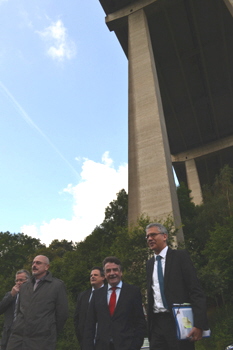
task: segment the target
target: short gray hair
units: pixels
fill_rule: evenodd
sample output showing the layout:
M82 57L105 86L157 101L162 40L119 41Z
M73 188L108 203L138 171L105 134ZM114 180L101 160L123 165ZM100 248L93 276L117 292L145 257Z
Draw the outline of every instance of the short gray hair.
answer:
M162 224L158 223L151 223L147 225L145 231L147 232L148 229L152 227L157 227L160 232L159 233L163 234L167 234L168 236L168 232L167 230Z
M29 279L31 275L30 274L27 270L23 269L19 270L16 272L16 275L23 273L25 274L27 281Z

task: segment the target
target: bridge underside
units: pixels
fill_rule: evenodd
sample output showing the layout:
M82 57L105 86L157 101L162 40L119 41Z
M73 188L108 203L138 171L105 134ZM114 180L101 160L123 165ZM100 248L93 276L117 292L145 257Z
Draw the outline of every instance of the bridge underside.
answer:
M233 165L233 54L233 18L225 3L229 2L230 7L231 0L179 0L162 0L152 1L144 0L148 5L144 7L149 29L159 84L170 149L173 165L176 171L179 181L187 182L185 166L185 161L194 158L201 185L205 183L211 183L221 167L225 164ZM116 0L99 0L107 15L106 22L110 30L114 30L127 57L128 57L128 24L127 15L120 16L121 11L127 8L132 14L137 5L144 1ZM216 143L221 145L212 149L211 145Z
M233 0L99 0L106 13L106 23L110 31L114 31L128 59L129 85L129 196L129 224L135 223L141 214L146 214L152 220L162 220L172 215L175 227L179 229L177 236L178 241L183 241L182 227L176 189L172 169L173 164L179 181L185 182L191 191L191 196L194 203L199 205L202 201L202 184L211 184L221 168L226 164L233 166L233 55Z

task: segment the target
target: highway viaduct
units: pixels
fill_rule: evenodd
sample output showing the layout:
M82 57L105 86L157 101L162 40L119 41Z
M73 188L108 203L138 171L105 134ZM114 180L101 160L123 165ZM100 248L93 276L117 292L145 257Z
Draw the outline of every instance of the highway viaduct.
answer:
M202 184L213 182L215 176L225 164L233 165L233 0L99 0L106 14L105 21L110 31L114 31L128 59L128 102L129 106L128 117L129 132L128 145L129 181L129 223L135 223L139 215L145 214L152 218L162 219L171 214L174 219L176 227L181 227L181 221L172 168L172 164L179 180L185 182L192 191L191 195L196 205L202 203ZM182 241L184 236L180 228L177 238Z

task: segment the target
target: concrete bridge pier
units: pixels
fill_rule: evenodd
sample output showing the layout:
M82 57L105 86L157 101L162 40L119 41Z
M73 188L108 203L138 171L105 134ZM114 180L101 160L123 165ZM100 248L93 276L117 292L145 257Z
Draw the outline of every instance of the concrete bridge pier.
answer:
M196 166L194 158L189 160L186 160L185 163L186 172L188 187L190 191L191 189L191 196L192 200L195 205L200 205L202 202L202 192L200 183Z
M183 234L175 183L172 169L172 165L167 134L156 69L153 54L147 20L143 8L128 16L128 51L129 73L129 185L129 223L135 223L140 214L146 214L152 219L163 219L170 215L173 217L175 226L180 228L177 238L179 242L183 240Z

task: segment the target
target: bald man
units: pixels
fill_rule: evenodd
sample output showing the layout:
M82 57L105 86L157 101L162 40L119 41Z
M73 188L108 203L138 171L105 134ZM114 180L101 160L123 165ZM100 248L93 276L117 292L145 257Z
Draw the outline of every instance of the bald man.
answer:
M17 316L13 326L12 333L8 343L7 350L26 350L30 349L37 350L56 350L56 345L57 335L63 328L68 316L68 305L66 291L64 284L61 280L54 278L49 271L49 260L45 255L40 255L35 257L32 263L32 277L28 282L21 286L18 305Z

